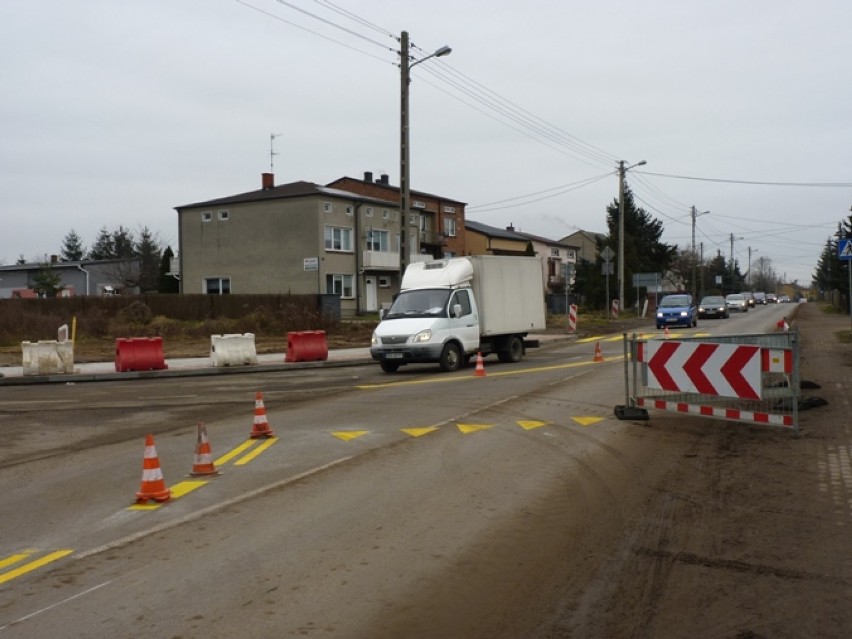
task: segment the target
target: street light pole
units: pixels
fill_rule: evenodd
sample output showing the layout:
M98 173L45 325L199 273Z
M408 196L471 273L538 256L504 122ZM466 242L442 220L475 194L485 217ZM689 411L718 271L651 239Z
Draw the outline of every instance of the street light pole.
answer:
M624 237L625 229L624 216L624 181L626 172L634 167L645 165L646 161L641 161L631 166L625 167L625 161L621 160L618 164L619 184L619 221L618 244L618 264L619 312L623 311L624 303L624 266L625 258Z
M417 64L421 63L433 57L441 57L451 53L451 47L443 46L424 58L412 62L410 57L409 40L409 35L407 31L402 31L400 41L401 97L400 117L401 121L400 138L400 276L403 275L409 260L409 249L407 239L409 224L410 190L409 181L410 177L409 120L409 99L410 69Z
M692 273L692 294L694 302L697 298L698 294L698 288L696 280L696 262L695 241L696 219L698 215L710 214L710 211L705 211L698 214L696 207L692 205L691 209L692 227L692 242L691 251Z

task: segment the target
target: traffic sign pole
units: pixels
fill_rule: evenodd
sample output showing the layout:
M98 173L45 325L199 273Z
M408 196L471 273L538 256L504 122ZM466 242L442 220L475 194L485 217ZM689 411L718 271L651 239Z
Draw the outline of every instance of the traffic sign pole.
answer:
M852 331L852 239L840 239L838 242L838 256L841 261L846 261L849 280L849 288L847 301L847 305L849 309L850 317L850 328Z

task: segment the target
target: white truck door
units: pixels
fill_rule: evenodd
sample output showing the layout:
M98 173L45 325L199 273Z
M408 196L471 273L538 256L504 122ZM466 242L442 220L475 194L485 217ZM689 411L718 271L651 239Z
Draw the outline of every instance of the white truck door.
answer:
M454 292L450 302L450 315L449 322L452 332L458 336L462 342L466 354L475 353L479 348L480 334L479 319L475 304L468 289L462 289ZM460 310L459 315L454 314L457 306Z

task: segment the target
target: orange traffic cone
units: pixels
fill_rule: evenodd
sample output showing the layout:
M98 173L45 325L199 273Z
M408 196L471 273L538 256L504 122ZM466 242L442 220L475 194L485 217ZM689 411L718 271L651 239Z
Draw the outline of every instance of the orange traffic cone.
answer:
M143 471L140 491L136 493L137 503L144 503L150 500L161 502L168 501L171 497L171 491L166 488L157 453L154 444L153 435L147 434L143 462Z
M257 391L256 396L253 428L250 436L252 438L271 437L275 436L269 426L266 415L266 410L264 405L262 392Z
M487 376L484 367L484 363L483 358L480 351L477 355L476 366L475 370L474 375L478 377L482 377Z
M664 338L667 339L670 337L670 332L668 326L666 326L664 330Z
M219 471L215 467L212 460L212 450L207 436L206 425L202 422L198 422L198 435L193 467L190 476L203 476L218 475Z
M597 342L596 344L593 361L596 362L603 362L604 360L601 349L600 344L600 342Z

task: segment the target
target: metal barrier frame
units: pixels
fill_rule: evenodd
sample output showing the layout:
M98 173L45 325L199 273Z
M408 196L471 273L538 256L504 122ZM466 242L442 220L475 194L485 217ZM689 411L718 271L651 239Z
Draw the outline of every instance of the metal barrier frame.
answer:
M778 333L670 338L664 341L692 343L750 345L760 348L761 366L759 399L752 399L677 391L648 387L648 362L644 361L644 345L650 342L664 340L659 336L649 337L623 333L624 354L625 405L634 409L651 409L752 424L760 424L790 429L799 436L799 418L798 413L800 389L799 356L799 335L795 329L788 332ZM784 358L780 365L783 372L777 370L778 358Z

